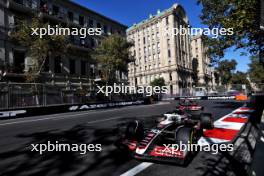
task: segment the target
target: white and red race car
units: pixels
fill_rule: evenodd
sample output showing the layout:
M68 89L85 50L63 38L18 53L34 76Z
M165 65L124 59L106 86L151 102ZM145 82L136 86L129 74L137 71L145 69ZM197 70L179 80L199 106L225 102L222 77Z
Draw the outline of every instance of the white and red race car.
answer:
M145 129L143 123L137 120L130 122L125 126L120 128L117 143L116 141L116 146L124 151L129 152L130 155L136 159L157 162L168 162L183 165L188 163L194 154L194 152L186 150L184 151L176 149L176 144L195 144L203 134L203 129L213 129L213 122L211 114L207 113L202 113L199 120L193 120L190 115L181 110L177 110L171 114L164 114L164 117L158 119L158 124L153 128L149 129Z

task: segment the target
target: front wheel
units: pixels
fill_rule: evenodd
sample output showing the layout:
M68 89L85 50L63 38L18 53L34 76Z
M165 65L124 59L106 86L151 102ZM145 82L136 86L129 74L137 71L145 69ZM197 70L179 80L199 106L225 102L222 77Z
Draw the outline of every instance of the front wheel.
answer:
M180 149L183 154L184 159L181 161L183 165L188 165L188 164L193 158L193 157L198 150L196 152L196 146L194 149L187 147L193 145L197 145L198 138L197 137L197 132L194 128L186 127L180 127L175 133L175 141L179 148L180 146L185 147Z
M143 139L144 135L144 127L143 123L139 122L141 121L136 120L134 121L133 121L129 123L128 124L126 130L125 135L127 139L139 141Z
M176 144L180 144L181 143L186 145L190 144L193 144L197 142L197 140L195 134L195 130L194 128L186 127L182 127L177 130L176 129L175 136L175 140Z

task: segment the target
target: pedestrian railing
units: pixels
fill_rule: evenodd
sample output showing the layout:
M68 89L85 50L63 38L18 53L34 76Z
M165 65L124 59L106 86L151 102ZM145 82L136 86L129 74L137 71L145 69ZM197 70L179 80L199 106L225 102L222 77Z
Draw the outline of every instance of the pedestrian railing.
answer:
M86 96L80 94L81 91L77 89L70 89L68 90L62 87L55 86L35 83L0 83L0 109L8 109L24 107L45 106L51 105L64 104L76 104L85 102Z

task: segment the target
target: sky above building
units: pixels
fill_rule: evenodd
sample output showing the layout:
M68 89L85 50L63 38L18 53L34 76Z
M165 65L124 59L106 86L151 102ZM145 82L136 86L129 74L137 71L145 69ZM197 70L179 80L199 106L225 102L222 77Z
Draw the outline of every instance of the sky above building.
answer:
M192 27L198 28L200 27L202 28L207 26L201 24L200 16L202 7L198 5L196 0L72 0L79 4L97 12L115 20L130 27L135 23L138 23L143 20L148 18L150 14L155 15L158 9L162 11L171 7L175 3L181 4L184 8L186 12ZM242 71L247 71L248 67L248 63L250 62L249 56L240 56L241 51L246 52L245 50L241 50L235 51L231 47L225 54L224 59L234 59L238 62L237 70Z

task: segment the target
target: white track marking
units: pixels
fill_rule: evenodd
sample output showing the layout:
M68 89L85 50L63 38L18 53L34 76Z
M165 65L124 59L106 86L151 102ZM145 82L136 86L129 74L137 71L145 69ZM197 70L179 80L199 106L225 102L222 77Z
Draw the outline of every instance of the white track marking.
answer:
M139 173L153 164L154 163L144 162L140 164L126 172L120 175L121 176L134 176Z
M17 124L27 123L41 121L53 119L57 118L55 117L51 117L49 118L44 118L31 120L19 121L5 123L1 123L0 126L4 126L8 125Z
M255 111L254 110L249 108L247 109L243 109L239 108L233 111L234 112L247 112L251 113Z
M80 116L84 115L93 114L97 112L87 112L85 113L80 113L76 114L66 115L62 117L61 116L63 115L58 115L49 117L49 116L46 118L42 118L29 120L17 121L4 123L0 124L0 126L2 126L14 124L26 123L39 121L48 120L64 119L66 118ZM105 110L104 112L106 112Z
M250 115L248 114L234 114L235 112L239 112L240 110L240 108L239 108L237 109L236 109L230 113L222 117L214 122L214 127L219 128L225 129L240 130L245 124L246 123L229 122L222 121L226 118L229 117L249 118ZM201 137L198 142L199 145L206 145L210 144L217 143L229 142L231 140L226 140L210 137Z
M91 124L101 122L113 120L117 119L124 118L123 116L117 116L119 117L110 118L106 119L98 120L87 122L85 123L87 124ZM49 119L54 120L54 118L47 118L45 119L39 119L28 121L17 122L17 123L16 122L12 122L3 124L0 124L0 126L8 125L13 124L21 123L33 122L38 121L45 120Z
M217 128L222 128L236 130L240 130L243 125L244 127L244 123L230 122L220 121L218 121L214 123L214 127Z
M85 123L87 124L91 124L101 122L113 120L117 119L124 118L123 116L119 116L119 117L110 118L106 119L98 120L87 122Z
M86 112L71 114L68 115L64 114L57 114L44 116L47 118L42 118L27 120L11 119L10 120L11 122L4 123L0 123L0 126L8 125L13 124L25 123L38 121L47 120L55 120L64 119L66 118L79 116L98 113L100 112L98 111L90 110L88 113L86 110ZM119 110L117 109L110 109L112 110L99 111L101 112L109 112ZM15 120L19 120L20 121L15 121ZM25 118L27 118L26 116ZM7 121L9 121L8 119Z
M229 142L228 140L213 138L211 138L201 137L198 142L199 145L202 146L210 144L218 143L222 143Z
M92 111L87 112L87 111L82 113L66 115L62 114L58 114L50 115L46 116L46 118L41 118L28 120L14 121L4 123L0 123L0 126L4 126L8 125L17 124L29 123L34 122L48 120L59 120L63 119L70 118L78 116L93 114L99 113L102 112L100 113L115 111L119 111L123 109L121 108L117 109L113 109L101 111L95 111L95 110L91 112ZM169 104L169 102L165 102L161 104L146 105L149 106L155 106ZM131 109L137 107L139 106L137 106L131 106L126 108ZM14 120L13 118L12 120Z
M250 116L250 114L230 114L230 117L234 117L245 118L249 118Z

